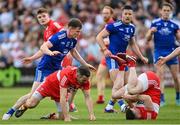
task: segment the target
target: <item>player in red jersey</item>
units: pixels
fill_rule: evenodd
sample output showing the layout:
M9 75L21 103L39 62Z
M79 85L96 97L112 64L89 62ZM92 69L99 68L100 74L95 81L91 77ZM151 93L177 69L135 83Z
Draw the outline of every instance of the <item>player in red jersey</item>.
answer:
M116 60L119 64L120 65L119 69L121 73L122 77L124 74L124 69L127 64L129 68L130 73L129 71L128 83L123 88L123 79L122 82L121 86L115 86L115 87L120 89L114 93L112 93L112 97L116 99L123 98L129 101L130 107L132 108L128 108L126 112L126 119L156 119L159 110L160 104L160 80L158 76L153 72L152 71L148 71L137 76L135 67L136 63L135 59L125 54L117 54L117 56L112 56L112 58ZM135 104L131 103L133 102L137 102Z
M97 80L97 86L98 94L98 98L96 102L98 104L103 104L105 102L104 97L105 82L104 77L107 76L108 72L107 68L106 63L105 57L102 57L100 64L99 64L96 76ZM113 17L113 9L111 7L107 6L105 6L102 11L102 15L104 19L105 24L103 25L109 24L107 23L112 23L114 22ZM106 39L104 40L107 47L109 44L109 40L108 38L104 38Z
M44 26L45 30L44 31L43 38L44 42L48 41L49 38L54 34L58 32L63 29L63 26L54 21L50 19L49 14L47 9L43 8L39 8L37 11L37 16L36 16L40 25ZM44 54L39 50L37 53L30 57L27 57L23 59L24 63L26 64L30 63L39 58Z
M21 107L21 110L18 110L20 116L29 108L33 108L37 106L41 100L45 97L51 97L51 99L56 101L57 102L58 102L61 107L62 112L60 112L59 117L61 120L63 117L64 121L71 121L70 114L69 116L68 110L67 103L72 101L77 91L77 89L81 89L82 90L85 97L85 100L86 104L89 114L89 118L90 120L94 120L96 119L94 115L93 109L93 105L92 100L90 94L90 84L89 80L90 74L89 68L88 68L84 66L76 67L68 66L68 67L61 70L55 72L48 76L44 82L44 84L41 84L38 88L33 94L30 99L27 100L25 104ZM68 93L68 89L72 94L72 98L69 99L68 102L66 97Z
M39 8L37 11L37 16L36 14L39 24L47 28L45 29L44 34L44 42L45 42L54 34L61 30L62 30L63 26L62 26L50 19L47 9L43 8ZM2 119L5 120L11 119L10 118L19 107L28 99L41 83L42 82L34 81L31 91L27 94L19 98L15 104L7 111L8 112L4 114ZM23 61L26 64L31 63L35 60L41 57L44 54L40 51L39 51L33 55L34 56L24 58Z

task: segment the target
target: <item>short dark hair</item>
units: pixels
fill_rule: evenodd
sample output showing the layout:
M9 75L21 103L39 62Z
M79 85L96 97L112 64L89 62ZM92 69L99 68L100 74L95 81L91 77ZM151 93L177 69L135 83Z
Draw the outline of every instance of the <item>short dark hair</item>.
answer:
M126 111L126 119L129 120L134 120L136 118L134 113L129 107Z
M171 7L170 8L172 11L173 9L173 5L170 3L165 2L165 3L162 4L161 9L165 6Z
M49 13L47 9L45 8L39 8L36 13L37 15L43 13Z
M80 66L80 68L79 66L77 71L81 76L85 75L86 77L90 77L90 69L88 67L84 66Z
M73 18L69 21L68 26L68 27L72 27L75 28L79 27L81 30L82 26L82 22L77 18Z
M133 10L133 8L129 5L125 5L122 10L126 10L124 9L129 10Z

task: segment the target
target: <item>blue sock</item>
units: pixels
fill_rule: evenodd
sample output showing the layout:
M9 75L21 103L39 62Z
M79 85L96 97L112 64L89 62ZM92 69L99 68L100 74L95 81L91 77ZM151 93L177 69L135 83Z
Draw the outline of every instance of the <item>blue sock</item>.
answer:
M14 115L12 114L16 111L12 108L10 108L7 113L8 114Z
M115 103L114 103L111 99L108 104L114 106Z
M161 93L161 101L164 102L165 102L164 95L164 93Z
M123 100L119 100L118 103L120 107L124 104L124 101Z
M180 92L176 92L176 100L179 100L180 98Z

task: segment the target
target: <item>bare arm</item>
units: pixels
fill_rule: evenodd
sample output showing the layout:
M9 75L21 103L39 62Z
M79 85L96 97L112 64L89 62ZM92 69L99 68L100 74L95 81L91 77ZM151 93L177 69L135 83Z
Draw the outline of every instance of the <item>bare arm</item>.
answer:
M71 121L70 116L68 112L68 105L66 100L67 92L67 88L62 88L61 86L60 91L60 104L62 109L62 113L64 116L64 121Z
M96 39L101 49L105 56L110 56L111 54L111 53L106 47L105 43L103 39L108 36L109 36L109 32L104 28L97 36Z
M58 51L51 51L49 48L53 47L52 43L49 41L46 42L42 44L44 45L41 45L40 49L42 52L42 53L52 56L54 56L61 53Z
M133 50L136 54L144 63L148 63L148 59L143 56L137 44L136 45L135 37L132 37L131 42L130 40L130 45Z
M42 51L38 50L40 51L36 52L33 56L23 58L22 61L24 64L28 64L33 62L35 60L41 57L42 57L43 54Z
M69 106L71 104L74 98L76 93L77 93L77 90L70 90L69 97L68 95L68 100Z
M180 29L179 29L176 34L176 38L179 43L180 41Z
M138 95L124 95L124 99L130 101L134 102L135 101L143 101L144 102L144 106L145 106L147 110L153 111L154 110L153 105L153 103L150 96L148 95L140 95L136 94Z
M156 27L151 27L148 31L146 35L146 40L148 41L152 40L152 38L153 34L157 31Z
M74 48L70 51L70 52L73 57L77 60L83 65L88 67L93 70L96 70L93 66L87 63L80 55L78 51Z
M96 119L94 115L93 107L93 103L90 95L90 90L82 90L84 95L86 104L89 114L89 119L91 120L95 120Z
M180 55L180 47L179 47L175 49L172 53L165 57L160 57L160 58L157 63L159 67L160 67L168 61L177 56Z

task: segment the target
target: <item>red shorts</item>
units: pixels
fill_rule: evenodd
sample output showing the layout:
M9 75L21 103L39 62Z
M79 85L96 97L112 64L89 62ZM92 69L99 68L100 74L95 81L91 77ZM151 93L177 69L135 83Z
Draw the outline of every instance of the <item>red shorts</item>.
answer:
M57 89L51 85L52 81L51 82L47 79L46 78L45 82L40 85L36 91L37 91L44 97L51 97L51 99L56 101L57 102L61 101L60 100L60 91L61 90Z
M157 113L154 111L149 111L143 107L137 107L135 108L139 109L141 115L140 119L145 119L143 120L151 119L155 120L157 116Z
M108 66L106 64L106 60L104 56L101 60L100 64L105 65L103 66Z

